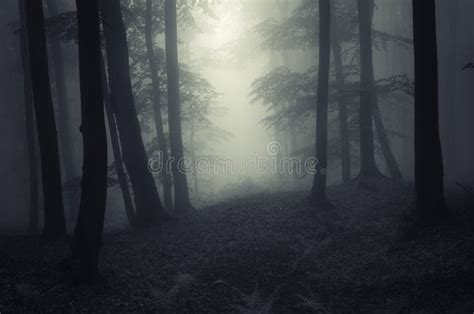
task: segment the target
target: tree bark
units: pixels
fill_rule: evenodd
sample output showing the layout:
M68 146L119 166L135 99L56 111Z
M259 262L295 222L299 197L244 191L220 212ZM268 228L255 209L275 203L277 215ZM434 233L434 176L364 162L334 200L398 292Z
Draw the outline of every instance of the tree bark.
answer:
M199 191L198 176L196 164L195 135L195 128L194 119L195 118L191 117L191 128L190 141L191 159L193 162L193 179L194 191L193 191L196 196L199 196Z
M390 145L383 122L383 120L378 103L377 97L377 93L375 87L374 70L372 65L371 79L372 79L370 94L372 106L372 113L378 139L381 146L382 152L392 179L399 182L403 181L403 177L398 164L391 148ZM375 5L373 0L369 0L370 20L370 24L372 29L373 18ZM371 63L373 64L373 60L371 59Z
M106 41L107 60L111 99L116 117L123 151L123 158L129 174L134 194L137 222L141 225L146 225L166 217L153 177L148 168L148 161L136 112L130 78L128 50L126 32L119 1L101 0L100 4Z
M290 158L296 157L295 155L298 150L298 144L297 127L296 129L297 124L293 121L290 126L289 132L290 146ZM300 174L301 176L301 164L300 166L294 167L293 166L292 173L292 181L293 189L297 190L298 188L298 179Z
M54 74L56 89L56 101L58 116L58 123L60 151L62 156L61 160L63 167L63 181L67 182L75 177L74 168L74 159L72 150L70 137L71 131L70 127L71 123L68 110L67 93L67 88L65 75L63 54L60 41L54 37L51 41L51 49ZM77 213L76 202L72 193L67 192L67 199L69 207L70 216L74 219ZM57 0L47 0L48 12L51 17L57 16L59 12L57 4Z
M345 93L345 77L343 67L342 51L339 39L338 28L337 30L338 23L336 15L334 2L331 2L331 45L333 54L337 88L338 92L337 99L339 109L340 135L340 145L342 169L342 181L347 184L351 179L351 167L350 150L349 131L347 107Z
M387 136L383 122L382 116L376 97L375 92L372 92L375 94L371 97L375 98L372 103L373 103L372 112L373 110L373 118L377 134L378 139L381 146L382 152L392 179L398 182L402 182L403 178L402 174L396 159L390 146L390 143Z
M180 212L186 211L192 207L189 197L188 184L186 174L186 169L184 169L184 154L181 125L181 111L180 106L179 83L178 44L177 46L177 19L176 0L165 0L165 24L167 69L168 101L168 113L170 141L171 154L173 158L172 167L174 180L175 202L175 211Z
M28 159L29 189L30 189L29 208L29 223L28 232L32 234L39 234L39 182L36 158L36 150L34 126L35 128L33 102L30 70L28 48L28 41L26 29L25 2L27 0L19 0L20 26L21 30L20 37L20 45L23 76L23 89L25 112L25 120L26 140Z
M136 227L136 215L133 206L132 198L130 193L127 175L126 175L123 162L122 155L117 128L117 125L113 111L113 107L111 103L111 99L108 86L108 82L106 74L105 63L101 53L101 66L102 86L104 98L104 105L108 123L112 149L113 150L114 162L121 191L127 218L131 227Z
M82 119L81 130L83 138L83 172L81 184L81 195L79 213L73 240L73 256L79 256L81 276L82 281L94 279L97 273L98 257L101 244L107 193L107 141L105 125L101 76L101 68L100 25L98 0L76 1L78 22L79 56L81 103L81 115Z
M447 214L447 207L444 196L444 173L439 131L438 102L438 72L435 4L435 0L427 0L423 1L413 0L413 16L415 63L415 179L417 214L419 222L423 224L439 220Z
M172 196L172 180L170 175L166 166L169 160L168 147L164 131L161 110L161 99L160 82L158 68L154 51L152 23L152 0L146 0L145 27L145 37L147 53L150 69L152 81L153 106L154 114L155 128L160 151L163 158L163 171L162 175L163 181L164 207L171 210L173 205Z
M361 76L360 81L360 103L359 116L360 138L360 158L361 162L360 167L359 179L364 180L380 175L375 163L373 130L372 119L373 86L374 82L373 67L372 42L371 7L369 1L365 0L357 0L359 19L360 51Z
M450 181L463 175L458 171L460 156L465 154L461 153L464 146L464 140L463 136L456 136L459 131L459 124L456 120L457 108L459 104L459 94L457 90L458 72L460 69L458 62L458 34L460 17L459 18L462 1L457 0L445 1L437 1L438 8L437 33L439 37L438 46L439 61L438 68L440 77L449 77L449 80L444 80L443 84L439 86L440 126L440 133L441 141L445 144L442 146L444 161L444 166L446 170L447 178Z
M44 201L44 235L49 238L56 238L63 237L66 233L62 193L60 164L56 126L49 79L43 8L42 1L26 1L25 8L27 24L28 42L28 46L31 70L32 86L39 141L41 160Z
M317 172L315 175L312 190L312 202L326 202L327 161L327 138L328 116L328 102L329 80L330 56L330 0L319 0L319 18L320 22L319 29L319 47L320 45L319 58L318 89L317 103L316 140L316 156L318 163L316 168Z

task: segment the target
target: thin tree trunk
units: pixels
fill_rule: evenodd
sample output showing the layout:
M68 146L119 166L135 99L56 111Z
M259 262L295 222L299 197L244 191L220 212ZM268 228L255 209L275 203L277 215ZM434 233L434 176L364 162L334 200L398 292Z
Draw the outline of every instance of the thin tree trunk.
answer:
M100 0L106 43L109 84L110 84L111 102L113 104L123 151L123 158L129 174L134 194L137 222L141 225L146 225L166 217L153 177L148 168L148 160L141 135L140 125L137 116L130 79L128 50L126 32L119 1Z
M373 72L372 40L371 7L368 0L357 0L357 4L359 16L360 52L361 75L360 82L360 108L359 112L360 142L360 161L361 159L359 178L363 180L380 175L375 163L373 130L372 119L372 107L373 98L372 94L374 81Z
M81 131L83 138L83 172L81 184L81 196L79 213L73 240L73 255L78 256L80 263L81 279L90 280L96 278L99 250L101 245L107 192L107 140L105 124L101 76L101 68L100 25L98 0L76 1L77 8L79 49L79 58L81 101L81 114L82 118Z
M40 147L44 201L44 235L49 238L58 238L64 236L66 232L61 182L61 175L56 126L52 101L48 68L48 60L46 48L46 39L44 21L43 6L41 1L26 1L25 8L27 24L28 40L28 46L31 70L32 86L34 102Z
M375 98L373 101L372 113L373 111L373 118L377 134L378 139L381 146L382 152L391 176L393 180L400 182L404 180L398 164L391 148L384 126L382 117L378 103ZM373 97L376 98L375 91Z
M71 145L70 132L71 121L68 113L67 88L65 74L63 53L59 39L53 38L51 41L51 49L54 74L56 89L56 95L58 118L58 128L59 132L58 137L60 145L61 159L63 167L63 181L67 182L75 177L74 168L74 159ZM76 202L73 193L69 192L67 194L67 200L69 207L70 217L74 219L77 213ZM57 4L57 0L47 0L48 12L51 17L57 16L59 12Z
M464 153L458 154L464 150L463 136L457 136L459 129L459 124L456 120L456 113L459 102L459 94L457 91L457 73L459 69L458 58L458 22L463 19L459 19L460 6L461 2L458 0L442 1L437 1L439 19L437 20L439 41L438 44L439 50L438 52L440 61L438 67L440 77L450 77L439 87L440 107L440 132L441 140L444 144L443 147L444 165L449 180L460 177L458 159Z
M375 88L374 70L372 65L372 71L371 75L372 81L370 94L371 94L372 111L373 119L375 126L377 134L378 139L381 146L382 152L391 176L395 181L401 182L403 179L400 169L392 150L387 136L379 106L377 98L377 94ZM374 0L369 0L370 12L370 24L372 28L375 3L374 5ZM373 60L371 62L373 65Z
M345 184L351 180L351 168L350 149L349 134L348 117L345 93L345 79L343 67L342 50L339 40L339 36L337 28L338 24L336 15L334 2L331 2L331 44L334 60L336 79L338 94L337 98L339 110L340 132L340 146L341 152L342 174L342 180Z
M180 99L179 88L179 69L178 58L177 35L177 19L176 0L165 0L165 23L166 45L167 74L168 92L168 113L170 141L171 154L174 159L172 166L174 180L175 202L175 211L182 212L192 208L189 196L188 186L186 174L186 169L184 169L184 153L182 136L181 121Z
M327 138L328 116L328 101L329 79L330 57L330 0L319 0L319 17L320 23L319 30L319 44L320 48L319 57L318 90L317 102L316 155L318 163L316 168L317 172L315 175L312 190L312 202L326 202L327 161Z
M296 123L292 123L290 127L290 148L291 152L290 154L290 158L296 157L295 155L298 149L298 138L296 130ZM299 176L301 172L300 166L294 167L292 170L292 181L293 189L297 189L298 180L298 176Z
M419 222L423 224L440 220L447 212L447 207L444 197L444 175L442 154L439 133L438 100L438 72L435 4L435 0L427 0L423 1L413 0L413 18L415 58L415 179L417 211Z
M146 46L152 81L153 106L154 112L155 128L159 146L163 159L163 174L162 172L163 182L164 206L168 209L172 209L173 204L172 197L172 180L170 175L166 166L169 160L168 147L164 131L161 110L161 100L160 81L158 73L158 66L156 61L156 57L154 53L152 22L152 0L146 0L145 29L145 36Z
M194 120L192 116L191 119L191 132L190 141L191 157L193 164L193 174L194 194L199 197L198 175L196 165L195 143L195 131Z
M105 63L101 54L101 66L102 86L104 98L104 105L108 123L112 149L113 150L114 162L119 184L122 194L125 210L130 226L135 227L136 225L136 215L134 211L132 199L129 188L127 176L125 172L119 140L116 121L113 112L110 95L108 87L108 82L106 74Z
M19 0L20 25L21 29L20 38L20 45L23 76L23 88L25 112L26 146L27 144L28 158L29 186L30 190L29 207L29 223L28 232L32 234L39 234L39 182L36 158L35 136L34 127L35 127L33 102L30 70L28 50L28 42L26 30L25 3L26 0Z

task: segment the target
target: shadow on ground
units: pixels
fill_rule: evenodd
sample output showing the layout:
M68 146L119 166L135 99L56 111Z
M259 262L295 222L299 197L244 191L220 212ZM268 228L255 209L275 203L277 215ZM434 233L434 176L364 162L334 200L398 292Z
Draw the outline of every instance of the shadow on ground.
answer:
M474 255L473 232L468 223L459 222L428 230L422 230L415 236L401 240L407 225L413 199L409 189L386 182L375 183L375 190L351 185L336 186L329 189L329 198L335 208L324 210L307 206L304 193L265 194L246 199L233 200L194 212L183 218L154 230L109 233L105 235L100 267L103 279L101 283L91 287L73 285L68 272L57 267L58 263L70 253L66 242L48 243L40 239L15 237L2 240L0 254L0 312L48 312L53 311L82 312L98 311L107 312L242 312L246 313L297 312L447 312L471 313L474 309Z

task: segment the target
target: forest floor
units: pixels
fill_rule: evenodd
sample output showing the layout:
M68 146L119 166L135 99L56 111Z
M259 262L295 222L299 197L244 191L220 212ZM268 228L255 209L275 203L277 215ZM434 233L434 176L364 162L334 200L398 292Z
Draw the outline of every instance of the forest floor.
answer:
M335 208L329 209L307 207L304 193L284 193L260 195L238 200L231 200L215 206L194 211L188 215L154 230L109 232L105 234L100 264L101 282L92 286L74 285L69 273L57 266L70 253L66 242L49 243L41 239L26 237L5 238L0 240L0 312L148 312L171 313L178 312L235 313L308 312L442 312L472 313L474 309L474 222L466 218L406 236L409 214L413 199L409 189L381 181L371 188L352 185L329 187L328 196Z

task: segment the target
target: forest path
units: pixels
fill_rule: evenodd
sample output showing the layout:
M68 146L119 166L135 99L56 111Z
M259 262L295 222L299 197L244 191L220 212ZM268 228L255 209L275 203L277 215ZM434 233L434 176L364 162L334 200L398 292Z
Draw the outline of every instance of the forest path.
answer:
M0 299L0 311L38 311L179 312L252 312L257 313L299 311L304 312L396 311L406 309L450 308L466 304L463 300L472 300L474 292L467 288L474 282L474 268L469 262L474 251L471 234L450 228L430 232L411 242L400 242L397 237L399 216L412 203L411 194L405 189L383 182L377 185L377 192L352 186L337 186L329 189L329 198L335 207L332 211L307 207L304 193L285 193L258 195L244 199L230 200L219 205L195 211L177 221L166 224L159 229L110 233L105 235L100 267L105 282L93 287L75 286L71 282L68 274L51 267L70 253L66 243L49 244L32 238L13 238L4 243L0 251L0 286L5 293ZM15 302L15 307L4 307ZM459 300L453 305L451 299Z

